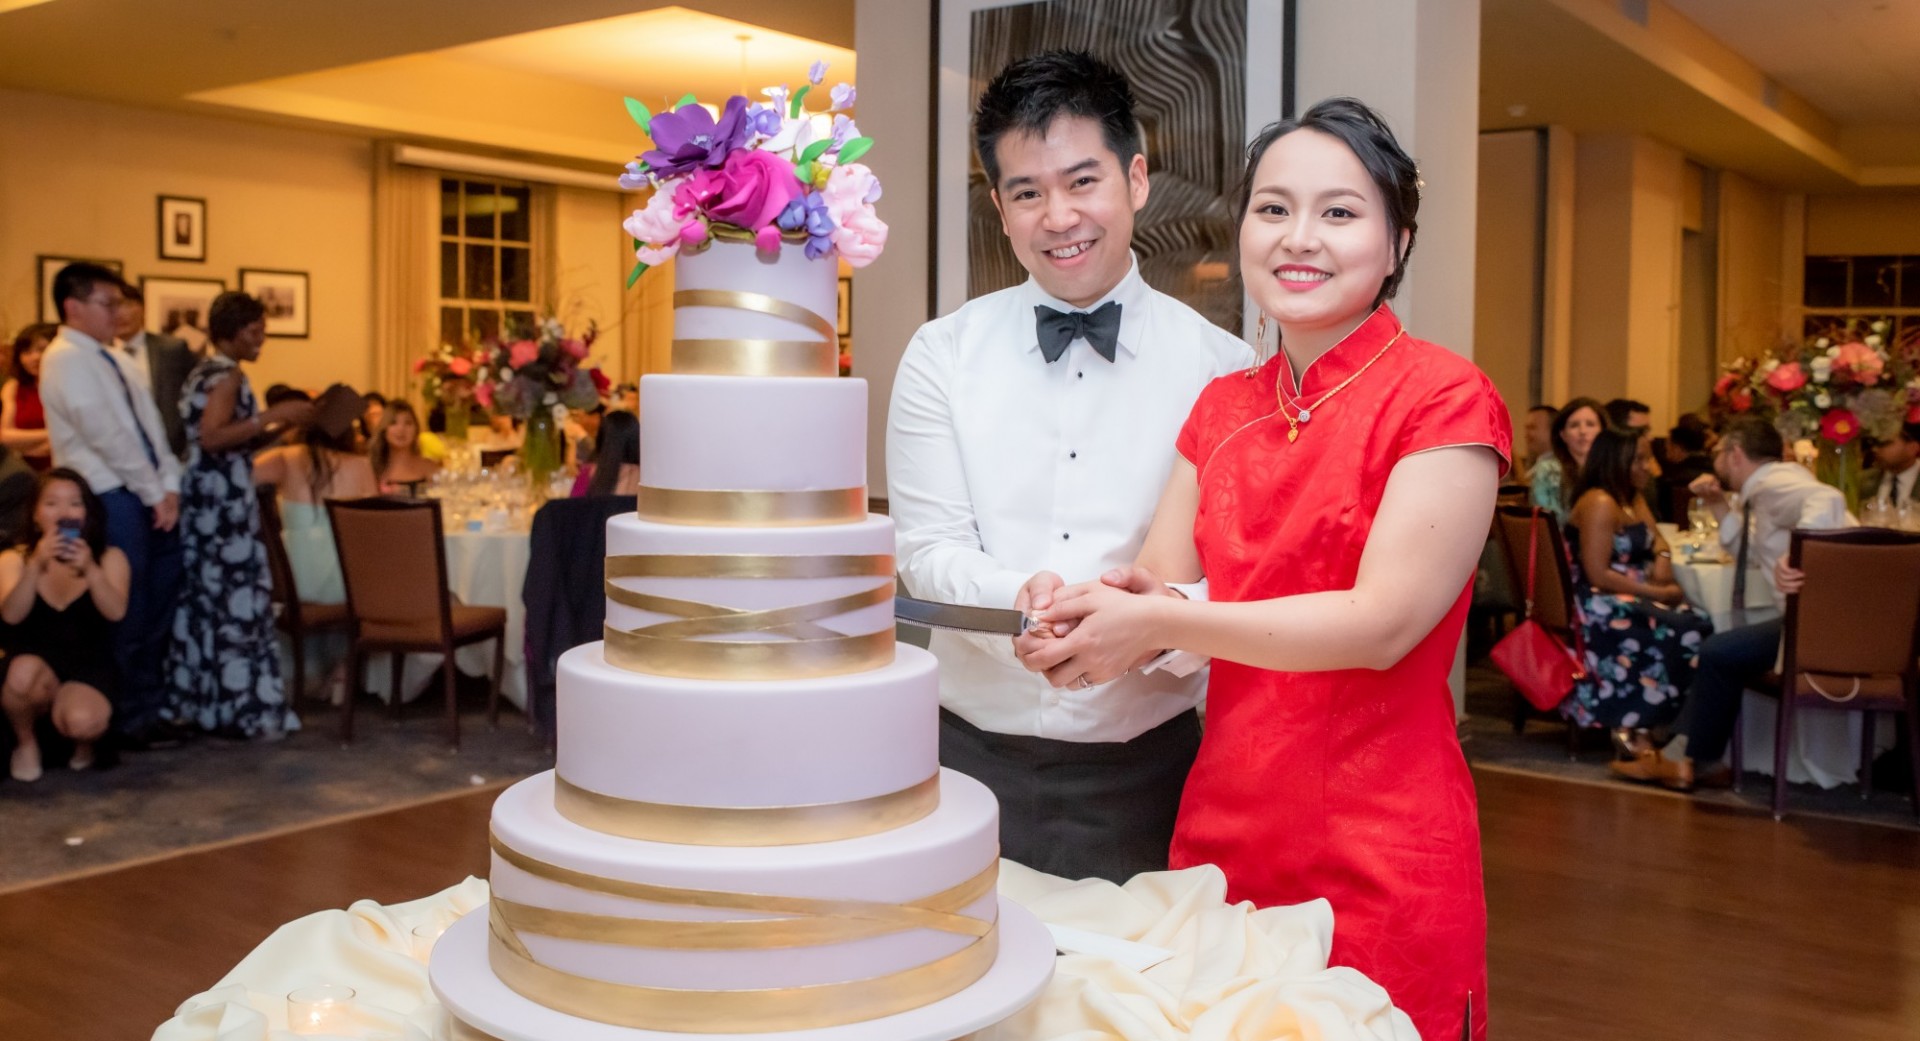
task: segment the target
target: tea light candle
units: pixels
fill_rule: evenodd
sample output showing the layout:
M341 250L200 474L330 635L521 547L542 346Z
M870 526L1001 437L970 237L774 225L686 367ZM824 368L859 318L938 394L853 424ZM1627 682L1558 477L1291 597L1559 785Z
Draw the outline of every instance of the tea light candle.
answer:
M304 1035L327 1034L345 1034L350 1027L355 991L350 987L334 983L297 989L287 995L289 1026L293 1033Z

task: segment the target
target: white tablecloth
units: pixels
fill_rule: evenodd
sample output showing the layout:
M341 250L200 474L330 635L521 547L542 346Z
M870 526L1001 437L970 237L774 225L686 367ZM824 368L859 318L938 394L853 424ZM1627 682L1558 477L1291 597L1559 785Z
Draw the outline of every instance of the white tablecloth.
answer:
M1795 783L1815 783L1825 789L1856 782L1860 764L1859 748L1863 723L1861 713L1824 710L1797 713L1788 760L1788 779ZM1736 625L1733 608L1734 566L1730 563L1675 563L1674 574L1691 603L1710 614L1717 633ZM1749 691L1743 699L1740 737L1745 768L1770 776L1773 772L1775 738L1778 716L1778 700ZM1773 620L1780 616L1768 578L1761 568L1749 567L1745 585L1746 625ZM1895 727L1879 727L1880 737L1890 743ZM1661 525L1671 546L1677 535L1671 525Z
M1033 1005L1002 1024L971 1036L986 1041L1420 1041L1408 1017L1390 1004L1386 992L1353 968L1326 966L1333 932L1333 910L1325 900L1265 909L1225 904L1225 878L1213 867L1142 874L1121 887L1099 880L1071 882L1001 861L1000 891L1046 922L1171 949L1175 956L1140 972L1091 954L1062 955L1051 983ZM417 925L439 929L487 902L487 883L471 878L434 896L388 907L362 900L346 910L322 911L282 926L208 991L189 999L153 1034L153 1041L299 1041L287 1028L287 993L319 984L343 984L357 991L348 1026L325 1039L384 1037L414 1041L449 1041L457 1035L426 984L424 942L411 935Z
M524 711L527 685L524 657L525 617L522 594L529 556L529 535L524 532L448 532L445 538L449 588L461 602L476 606L504 607L507 612L505 671L500 687L503 697ZM406 657L402 678L403 699L410 702L423 694L442 658L437 654L411 654ZM495 657L491 640L460 649L456 654L456 665L465 675L489 676ZM368 659L364 685L383 699L388 699L391 682L390 657L382 654Z

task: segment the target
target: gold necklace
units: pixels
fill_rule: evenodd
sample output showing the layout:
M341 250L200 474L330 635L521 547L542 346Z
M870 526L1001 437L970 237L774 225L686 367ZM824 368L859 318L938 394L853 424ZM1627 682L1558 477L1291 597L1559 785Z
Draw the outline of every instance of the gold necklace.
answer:
M1402 326L1376 354L1350 376L1310 404L1301 404L1285 391L1284 378L1276 377L1276 395L1281 404L1280 413L1289 426L1288 441L1292 443L1298 439L1300 427L1310 421L1314 412L1356 380L1376 362L1403 336L1405 331ZM1281 376L1291 373L1289 368Z

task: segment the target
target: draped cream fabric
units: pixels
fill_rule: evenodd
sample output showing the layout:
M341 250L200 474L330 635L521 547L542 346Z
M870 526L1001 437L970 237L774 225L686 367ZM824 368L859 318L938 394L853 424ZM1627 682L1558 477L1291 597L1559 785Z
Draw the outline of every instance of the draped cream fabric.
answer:
M389 395L411 395L412 362L438 345L438 260L439 176L428 169L396 163L392 142L377 146L374 176L374 335L370 385Z
M1144 874L1121 886L1095 880L1072 882L1001 861L999 890L1049 922L1174 950L1176 956L1140 973L1089 955L1062 955L1051 983L1034 1005L1007 1022L976 1035L973 1041L1420 1041L1408 1017L1390 1004L1384 990L1353 969L1326 966L1334 915L1326 900L1266 909L1224 904L1225 879L1214 867ZM443 1011L434 1000L413 949L411 930L421 924L443 925L487 901L486 883L473 879L422 900L385 907L364 900L343 911L322 911L279 928L211 990L190 999L156 1032L152 1041L296 1041L287 1030L285 994L318 983L344 983L358 991L351 1037L386 1034L414 1041L454 1041Z

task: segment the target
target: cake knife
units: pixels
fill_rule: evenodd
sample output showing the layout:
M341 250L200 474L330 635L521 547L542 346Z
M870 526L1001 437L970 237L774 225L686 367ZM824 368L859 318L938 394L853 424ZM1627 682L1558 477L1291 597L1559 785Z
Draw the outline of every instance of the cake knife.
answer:
M1016 636L1021 635L1034 624L1030 618L1018 610L951 604L914 598L902 595L894 599L895 615L898 620L926 627L958 632Z

